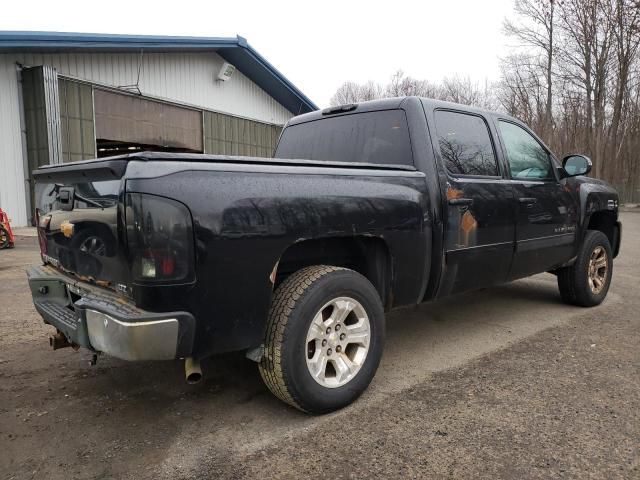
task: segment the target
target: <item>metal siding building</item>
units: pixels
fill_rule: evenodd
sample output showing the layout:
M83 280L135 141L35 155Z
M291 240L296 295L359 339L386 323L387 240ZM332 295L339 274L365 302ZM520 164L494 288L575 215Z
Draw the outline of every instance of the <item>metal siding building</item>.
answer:
M317 107L241 38L220 38L160 37L24 32L0 32L0 206L8 212L16 226L27 225L32 219L30 205L33 201L30 170L46 163L58 163L106 155L117 148L171 148L175 151L201 151L207 153L270 156L282 125L292 116L313 110ZM215 80L226 61L237 69L229 81Z

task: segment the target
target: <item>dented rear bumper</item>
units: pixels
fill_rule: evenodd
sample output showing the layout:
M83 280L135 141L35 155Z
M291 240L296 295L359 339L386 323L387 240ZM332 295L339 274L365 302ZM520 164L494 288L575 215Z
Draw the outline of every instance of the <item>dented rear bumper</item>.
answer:
M189 312L151 312L140 309L131 302L111 291L93 286L62 273L50 266L37 266L29 269L27 275L35 307L46 323L50 324L63 333L70 343L125 360L137 361L142 360L165 360L191 356L195 331L195 319Z

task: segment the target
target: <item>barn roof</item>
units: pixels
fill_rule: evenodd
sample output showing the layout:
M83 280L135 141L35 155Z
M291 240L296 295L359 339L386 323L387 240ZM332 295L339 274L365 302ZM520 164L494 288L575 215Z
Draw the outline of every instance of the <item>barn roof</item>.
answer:
M248 43L246 39L240 36L232 37L199 37L131 35L83 33L14 31L1 31L0 36L0 53L20 51L25 52L47 52L51 53L68 52L141 52L212 51L217 53L255 83L286 108L294 114L306 113L319 108L280 72L253 48Z

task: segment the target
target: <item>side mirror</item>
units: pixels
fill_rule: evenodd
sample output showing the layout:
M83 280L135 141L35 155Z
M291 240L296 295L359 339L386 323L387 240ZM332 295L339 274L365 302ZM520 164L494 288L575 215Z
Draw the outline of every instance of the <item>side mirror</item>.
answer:
M73 210L75 201L74 187L60 187L58 193L57 200L59 204L61 210L65 211L69 211Z
M592 168L592 161L587 157L583 155L577 154L572 154L564 157L562 163L565 171L569 177L584 175L588 174Z

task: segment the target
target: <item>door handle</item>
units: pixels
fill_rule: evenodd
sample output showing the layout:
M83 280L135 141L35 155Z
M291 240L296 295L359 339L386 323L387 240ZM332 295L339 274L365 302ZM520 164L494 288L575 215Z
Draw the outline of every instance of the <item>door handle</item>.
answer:
M518 199L519 203L529 205L537 203L537 198L529 197L523 197Z
M472 204L473 203L473 199L469 198L453 198L448 200L449 205L462 206L467 206Z

